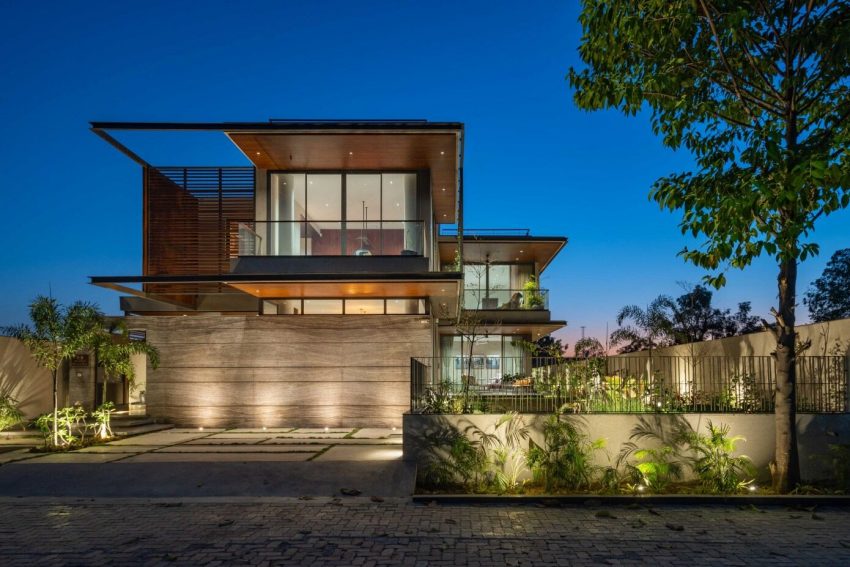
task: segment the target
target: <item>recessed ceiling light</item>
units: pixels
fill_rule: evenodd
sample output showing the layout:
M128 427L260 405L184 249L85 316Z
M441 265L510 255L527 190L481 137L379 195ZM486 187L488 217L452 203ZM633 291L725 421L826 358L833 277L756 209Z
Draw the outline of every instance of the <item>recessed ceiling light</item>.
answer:
M446 190L446 188L444 187L442 187L442 191L445 192Z
M401 205L398 203L396 203L395 206L398 207Z
M393 184L393 181L391 180L388 182L391 184Z
M523 252L524 254L524 250L523 250L518 251L522 254Z
M441 150L440 155L444 155L445 153L446 152L442 151Z
M518 261L519 260L518 256L516 259L515 257L515 261Z
M445 213L444 212L442 216L444 217L447 217L447 214Z
M353 156L353 152L350 151L349 154L351 156Z
M257 156L261 155L261 152L257 151L256 154Z
M439 291L444 292L446 291L446 289L442 289Z

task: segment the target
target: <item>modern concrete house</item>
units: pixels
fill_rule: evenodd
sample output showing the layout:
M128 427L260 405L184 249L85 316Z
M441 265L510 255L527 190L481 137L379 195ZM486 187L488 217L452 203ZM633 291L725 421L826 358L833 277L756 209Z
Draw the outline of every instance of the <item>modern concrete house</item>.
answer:
M535 287L540 275L567 241L565 237L534 237L526 230L465 230L463 224L464 124L415 120L385 121L272 121L259 123L92 123L92 130L141 166L143 221L141 274L94 276L91 283L122 292L121 305L131 329L161 351L161 367L141 369L133 401L145 404L149 415L183 425L212 426L398 426L410 406L412 357L445 360L445 368L461 367L453 361L469 351L458 328L458 315L474 314L482 336L473 349L480 380L498 381L525 357L516 339L532 341L565 325L551 319L547 291ZM153 164L119 138L129 132L214 132L236 145L250 165L221 167L166 167Z

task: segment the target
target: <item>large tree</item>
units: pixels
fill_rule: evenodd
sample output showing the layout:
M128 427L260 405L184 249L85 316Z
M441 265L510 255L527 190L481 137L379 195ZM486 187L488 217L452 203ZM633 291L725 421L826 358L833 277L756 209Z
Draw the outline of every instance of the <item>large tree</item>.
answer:
M796 438L795 311L798 263L819 250L810 238L818 219L850 204L850 79L850 8L846 0L583 0L580 20L584 31L579 51L586 68L568 73L577 105L588 110L615 108L631 116L647 108L655 131L669 148L687 148L696 160L694 170L670 175L656 181L650 194L664 209L682 211L681 230L703 242L698 248L685 248L681 253L686 260L711 271L706 281L718 287L724 284L728 268L744 268L764 253L775 259L778 269L778 306L772 311L775 318L777 381L775 396L776 437L774 487L784 493L800 481Z
M66 307L61 305L52 297L38 296L30 305L29 310L31 325L22 325L5 328L6 333L21 340L28 348L38 364L51 372L53 389L53 416L52 425L54 446L58 445L58 371L62 363L71 358L80 351L89 349L93 346L102 326L102 314L94 304L83 302L76 302Z
M844 318L850 318L850 248L836 251L828 262L821 276L815 280L805 294L804 301L809 310L811 319L816 322L821 322Z

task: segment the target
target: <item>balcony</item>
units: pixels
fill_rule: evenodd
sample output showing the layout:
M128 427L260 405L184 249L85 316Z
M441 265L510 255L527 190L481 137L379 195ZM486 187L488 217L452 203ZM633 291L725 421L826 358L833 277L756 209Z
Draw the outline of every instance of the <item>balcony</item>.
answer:
M235 223L238 236L237 248L231 251L231 256L417 256L424 256L425 222L416 220L382 221L312 221L256 221Z
M233 223L231 227L230 272L237 274L291 274L390 273L424 273L429 271L429 261L425 254L425 223L421 221L253 221Z
M549 311L549 290L545 289L528 290L524 289L463 289L463 308L468 310L529 311Z

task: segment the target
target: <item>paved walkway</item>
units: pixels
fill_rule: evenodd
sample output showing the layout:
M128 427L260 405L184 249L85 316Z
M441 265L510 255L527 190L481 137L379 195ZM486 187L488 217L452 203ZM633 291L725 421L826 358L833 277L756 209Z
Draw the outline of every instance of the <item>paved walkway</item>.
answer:
M797 510L780 507L755 508L662 506L652 510L644 508L578 506L570 508L550 508L531 506L417 506L402 498L375 502L364 497L302 500L294 499L232 500L80 500L0 499L0 562L4 565L230 565L234 564L361 565L588 565L592 564L719 565L850 565L850 509Z
M411 465L402 461L401 431L386 429L287 429L261 430L237 429L226 430L174 429L137 436L68 453L34 454L25 449L0 453L0 496L161 497L264 496L327 496L338 494L341 488L354 488L366 495L387 496L409 496L413 491L415 471Z

